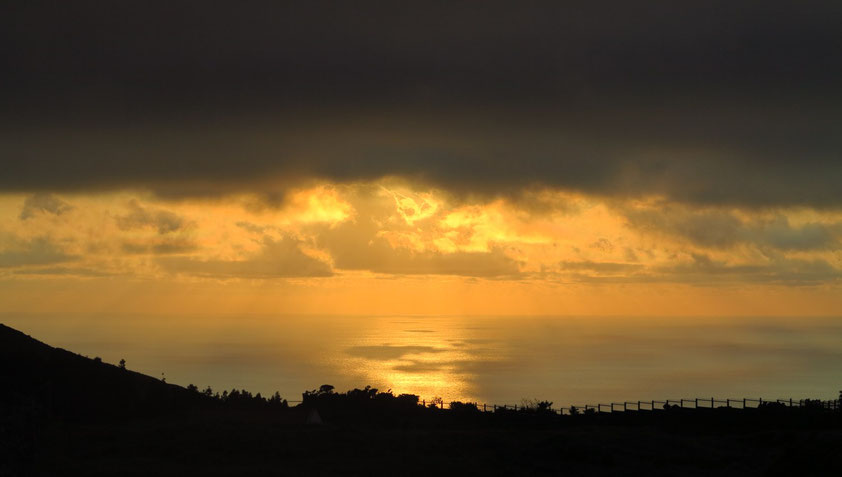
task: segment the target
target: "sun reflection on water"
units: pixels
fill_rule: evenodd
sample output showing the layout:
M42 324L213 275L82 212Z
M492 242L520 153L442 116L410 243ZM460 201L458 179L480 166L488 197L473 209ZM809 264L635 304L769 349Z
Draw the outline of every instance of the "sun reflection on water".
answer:
M406 393L419 395L423 400L441 396L447 400L477 400L474 383L476 377L471 365L479 359L488 360L468 329L454 321L436 318L377 320L377 326L369 330L365 335L359 336L344 350L344 356L337 364L341 366L345 374L362 374L364 382L378 383L389 388L396 394Z

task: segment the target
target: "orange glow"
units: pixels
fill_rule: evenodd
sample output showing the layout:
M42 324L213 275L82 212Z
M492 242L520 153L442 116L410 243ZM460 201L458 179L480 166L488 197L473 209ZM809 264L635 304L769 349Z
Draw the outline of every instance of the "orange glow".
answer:
M458 200L441 191L387 183L325 184L287 191L278 203L243 195L211 200L166 201L141 191L52 197L53 209L25 209L26 195L0 196L0 270L2 311L41 309L88 310L236 310L355 314L412 313L463 314L723 315L782 314L820 315L837 313L840 304L839 281L842 259L839 254L842 213L809 209L765 210L695 208L654 198L612 202L569 192L547 190L526 195L526 199ZM37 300L47 292L51 300Z

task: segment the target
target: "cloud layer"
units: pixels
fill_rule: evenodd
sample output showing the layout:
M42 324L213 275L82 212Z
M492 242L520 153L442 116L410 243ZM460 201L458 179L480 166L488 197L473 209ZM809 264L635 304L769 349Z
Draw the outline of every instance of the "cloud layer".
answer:
M758 207L803 205L824 208L841 207L842 151L839 44L842 7L835 1L784 2L654 1L644 7L617 0L572 4L568 2L442 2L350 4L252 1L228 5L189 1L104 3L83 1L62 4L34 1L3 6L3 113L0 117L0 154L3 158L0 191L67 191L148 188L163 196L213 196L252 190L271 196L314 179L347 183L399 176L463 195L515 197L534 184L611 197L661 196L685 203Z
M9 219L0 230L0 266L7 275L98 275L119 274L139 277L232 280L273 280L357 276L398 278L433 276L557 284L666 283L700 285L767 284L806 286L838 283L842 276L842 214L801 208L768 210L680 205L662 200L625 201L549 191L527 203L500 199L466 202L441 191L415 191L402 185L380 182L348 186L326 184L290 191L278 207L254 207L254 195L231 197L223 201L165 201L148 195L140 198L125 194L45 199L40 195L0 199L0 213ZM49 205L60 212L37 210L33 204ZM534 207L535 202L558 205L554 207Z

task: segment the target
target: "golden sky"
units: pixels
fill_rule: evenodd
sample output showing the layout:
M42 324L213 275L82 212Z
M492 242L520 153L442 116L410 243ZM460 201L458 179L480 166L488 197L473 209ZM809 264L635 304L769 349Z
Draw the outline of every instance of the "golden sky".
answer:
M298 393L321 375L339 388L369 384L419 394L471 399L509 399L522 389L542 390L550 400L628 399L661 386L679 392L789 392L826 388L840 361L837 326L842 306L842 82L840 2L653 2L648 9L624 0L593 2L354 2L77 2L15 2L1 15L0 110L0 319L46 342L115 363L126 357L134 369L175 382Z
M689 316L705 315L834 315L842 304L842 211L804 206L764 207L683 204L657 196L609 197L549 188L525 189L516 195L499 196L455 194L417 182L387 178L354 182L308 182L300 187L279 186L276 198L239 192L207 197L172 198L139 189L65 193L10 193L0 196L0 311L33 312L220 312L344 314L591 315Z

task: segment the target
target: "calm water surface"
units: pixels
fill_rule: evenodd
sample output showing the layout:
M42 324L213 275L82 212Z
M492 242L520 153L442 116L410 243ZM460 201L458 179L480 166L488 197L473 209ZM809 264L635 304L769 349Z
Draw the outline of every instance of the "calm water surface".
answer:
M693 397L835 398L842 385L842 318L668 318L388 316L384 317L239 316L49 315L1 314L0 321L49 344L114 363L125 357L128 368L183 385L191 383L216 389L242 388L265 394L278 390L288 400L298 400L302 391L327 383L344 390L369 384L377 388L454 400L515 404L524 399L548 399L560 405Z

